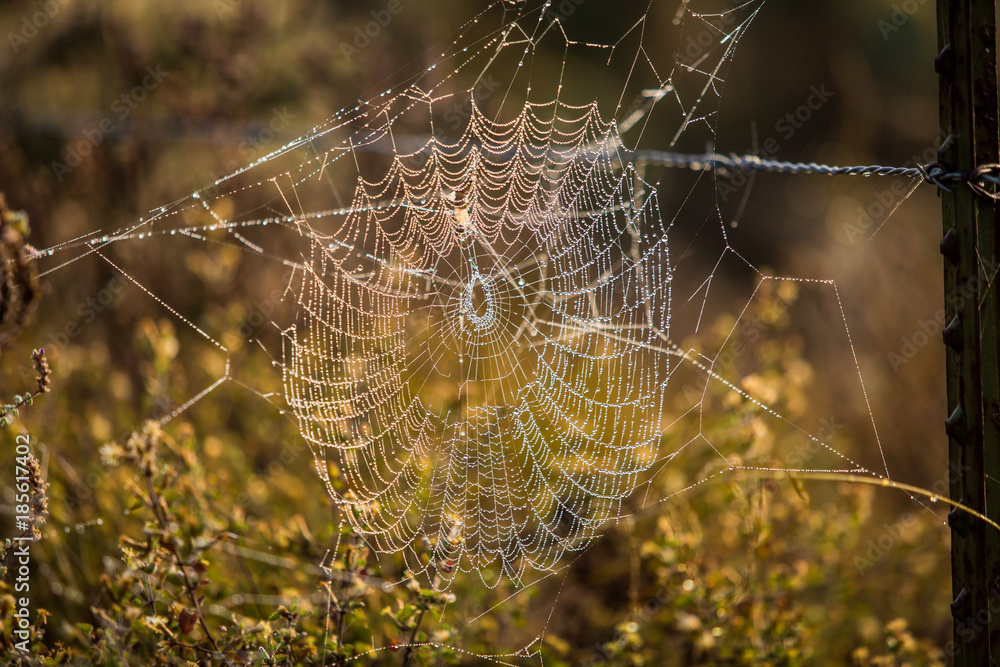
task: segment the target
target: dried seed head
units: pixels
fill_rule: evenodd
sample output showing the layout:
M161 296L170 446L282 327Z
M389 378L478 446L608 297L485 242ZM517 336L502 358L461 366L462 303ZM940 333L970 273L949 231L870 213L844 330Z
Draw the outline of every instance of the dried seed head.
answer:
M32 504L32 508L36 516L39 517L48 513L47 500L47 491L49 484L44 480L41 469L41 465L35 456L31 455L28 460L28 482L34 493Z
M46 359L44 348L40 348L33 351L31 357L33 361L35 371L37 374L36 379L39 393L46 393L50 391L51 377L51 370Z
M27 460L28 480L31 491L30 507L32 515L31 530L35 540L42 540L42 535L37 525L45 523L47 513L49 514L47 492L49 484L44 480L40 463L32 453Z
M105 467L112 468L116 467L121 464L121 460L127 456L127 452L121 445L114 441L103 444L99 449L99 457L101 462Z

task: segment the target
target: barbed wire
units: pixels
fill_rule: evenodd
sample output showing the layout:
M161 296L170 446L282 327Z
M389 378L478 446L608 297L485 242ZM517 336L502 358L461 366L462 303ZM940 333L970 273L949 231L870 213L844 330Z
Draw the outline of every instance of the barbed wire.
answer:
M950 172L939 161L912 167L897 167L878 165L835 166L813 162L794 162L766 159L750 154L745 155L709 153L701 154L677 153L662 151L641 151L634 153L634 158L650 165L665 167L718 172L735 171L752 172L761 171L779 173L860 176L891 176L917 178L948 191L956 184L965 182L977 195L1000 201L1000 164L983 164L967 172Z

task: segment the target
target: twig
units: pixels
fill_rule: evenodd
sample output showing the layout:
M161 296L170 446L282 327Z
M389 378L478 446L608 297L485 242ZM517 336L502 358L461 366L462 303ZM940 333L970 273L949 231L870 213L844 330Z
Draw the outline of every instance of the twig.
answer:
M36 376L37 388L35 391L29 392L13 404L3 406L3 411L0 415L0 424L4 423L8 416L17 412L22 406L31 404L34 398L42 394L50 392L51 378L51 371L46 357L44 348L34 349L31 355L35 371L38 375Z
M421 604L420 610L417 616L403 655L403 667L408 667L411 655L412 647L416 639L416 636L423 618L427 610L427 605Z
M214 651L221 659L224 665L231 664L219 648L205 620L200 601L186 570L186 566L176 547L170 551L179 570L188 595L194 607L201 627ZM164 531L168 531L170 523L163 514L163 509L161 505L161 499L152 482L153 468L149 467L145 472L147 487L152 508L157 520Z

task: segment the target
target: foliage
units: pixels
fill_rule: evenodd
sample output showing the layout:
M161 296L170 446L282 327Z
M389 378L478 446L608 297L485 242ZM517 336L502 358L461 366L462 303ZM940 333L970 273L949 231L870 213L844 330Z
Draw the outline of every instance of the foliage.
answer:
M259 604L250 614L220 612L220 603L246 594L246 581L227 576L234 569L251 567L246 548L224 549L246 528L238 508L222 503L207 479L188 428L177 441L151 420L123 444L109 442L100 452L122 490L119 500L129 500L128 513L137 523L134 532L120 535L117 558L105 558L103 571L91 573L101 592L82 620L57 617L58 628L46 628L50 614L40 610L30 654L19 658L21 664L52 664L85 660L88 664L185 664L215 660L227 664L340 664L384 650L403 652L403 663L418 664L454 657L455 651L441 642L450 638L450 628L433 620L455 596L420 586L413 578L383 601L367 570L367 551L348 530L340 536L343 548L324 574L318 594L286 594L287 602L267 610ZM258 527L271 537L269 544L285 553L314 552L318 545L300 524L288 531L279 527L285 520L276 516L273 524ZM280 593L277 582L253 576L259 598ZM4 582L3 625L11 629L12 589ZM8 649L14 646L8 633L3 640ZM382 622L370 609L381 608Z
M231 664L471 664L512 644L528 643L538 624L548 624L540 649L548 665L737 664L811 664L852 660L859 665L944 664L939 645L891 614L898 595L930 608L941 603L904 575L943 566L930 522L909 522L867 577L856 566L867 552L866 530L874 519L869 487L808 487L794 478L724 477L643 511L617 527L564 572L555 614L531 601L555 597L555 588L485 592L478 578L459 578L446 593L406 576L392 558L375 560L358 537L302 507L294 491L309 479L306 462L255 476L249 448L221 443L214 431L202 435L181 417L163 426L149 420L137 431L99 447L101 475L93 495L94 522L70 528L73 480L81 472L67 463L49 467L51 526L42 534L33 558L51 584L34 583L36 615L31 655L19 657L21 664L188 664L215 661ZM706 438L741 438L749 459L763 463L776 458L792 434L776 431L757 405L710 386L706 398L729 403L704 425ZM813 378L784 316L753 346L755 377L744 379L791 401ZM165 373L180 381L169 361L177 344L171 327L148 322L141 327L137 347L150 362L142 364L145 387L159 387ZM1 583L4 643L11 647L12 585ZM779 289L766 288L756 307L764 311L775 306ZM518 593L473 624L464 624L511 593ZM717 460L704 459L701 478L718 472ZM58 460L65 456L49 444L43 458ZM30 409L60 398L58 390ZM722 335L728 323L721 319L714 330Z

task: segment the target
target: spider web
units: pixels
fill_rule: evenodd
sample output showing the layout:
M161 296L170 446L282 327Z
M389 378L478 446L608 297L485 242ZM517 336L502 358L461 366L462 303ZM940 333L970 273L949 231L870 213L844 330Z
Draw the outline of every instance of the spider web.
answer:
M670 277L668 242L652 193L614 153L620 143L615 126L601 121L596 107L566 107L557 101L544 105L527 104L514 122L497 126L474 108L467 130L455 144L430 143L426 164L416 169L405 166L412 155L395 157L381 182L360 182L348 215L336 220L327 234L311 228L308 262L292 281L302 319L287 335L285 389L304 436L317 448L321 477L331 454L351 490L351 521L382 552L410 550L422 539L437 572L488 568L519 580L524 571L552 569L566 551L583 548L621 508L621 501L659 456L664 378L650 372L649 350L659 350L669 329Z
M267 331L251 338L274 359L282 389L279 404L293 416L313 453L317 473L349 524L379 554L401 554L408 570L445 589L457 572L476 572L490 588L506 578L519 586L558 569L619 519L663 498L649 497L650 483L693 448L712 452L719 470L731 469L738 447L706 440L698 427L713 387L757 406L772 419L785 420L770 404L714 370L721 350L698 352L675 342L700 331L720 267L730 261L763 275L733 248L715 202L700 219L691 200L710 175L668 173L644 147L670 150L713 145L716 112L727 64L764 1L682 4L671 18L679 35L695 34L709 26L717 39L697 60L656 65L646 45L662 31L660 8L635 7L620 33L596 39L574 35L572 16L554 4L495 3L461 27L437 62L333 117L301 138L124 229L94 235L45 250L53 271L88 254L99 254L225 357L225 373L170 414L178 415L237 375L228 334L203 327L143 286L140 269L114 254L119 247L147 243L237 249L283 290ZM575 69L625 72L625 84L581 89ZM827 470L869 472L804 430L801 436L832 456ZM718 244L714 263L688 260L696 237ZM833 282L797 280L796 285L819 288L838 300ZM705 481L691 475L677 492Z

